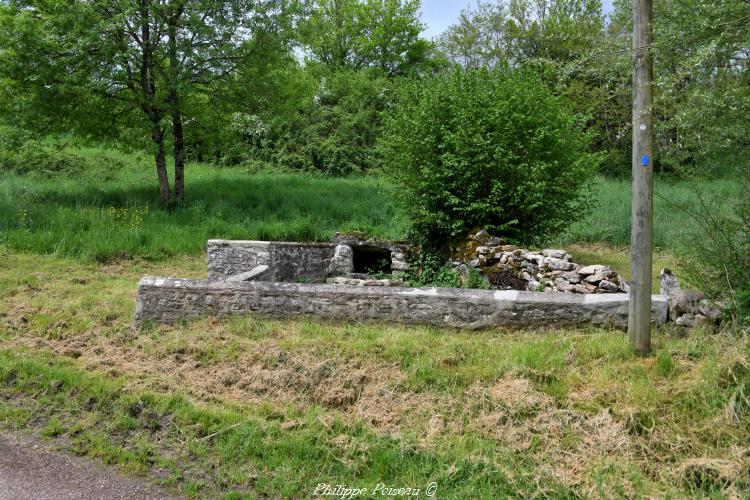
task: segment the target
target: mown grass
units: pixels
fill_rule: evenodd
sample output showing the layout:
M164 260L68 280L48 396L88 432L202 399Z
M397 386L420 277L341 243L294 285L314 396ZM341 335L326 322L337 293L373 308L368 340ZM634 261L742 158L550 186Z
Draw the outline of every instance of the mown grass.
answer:
M142 274L202 276L206 271L200 257L98 264L50 256L0 252L0 425L30 428L74 452L89 454L153 477L189 495L308 497L319 482L373 487L377 482L420 488L435 480L440 498L519 496L741 496L747 493L750 458L742 451L750 439L750 348L741 334L663 329L654 331L654 358L636 358L624 333L599 329L512 332L504 330L473 332L392 325L334 324L311 321L267 321L249 316L219 321L207 318L171 326L133 326L135 285Z
M0 243L12 249L101 261L120 257L141 257L159 259L177 255L197 255L203 252L208 238L327 241L336 231L357 230L370 235L393 239L403 238L407 233L408 222L389 196L392 188L386 180L377 176L342 178L323 178L293 173L251 172L237 168L219 168L205 164L192 164L187 167L187 200L179 207L165 208L159 204L152 158L139 154L127 154L110 149L68 146L70 153L79 159L75 171L32 170L22 175L6 171L0 180ZM628 247L630 236L630 181L597 178L593 186L591 210L565 232L545 244L563 247L579 243ZM656 179L654 244L659 252L671 254L688 238L695 237L689 218L679 207L695 210L699 203L697 192L710 200L730 200L737 196L738 185L729 180L704 181L697 184Z
M440 482L440 497L459 498L476 495L489 497L495 494L511 495L535 489L529 477L512 479L492 463L497 455L489 443L474 445L484 449L487 461L476 461L450 450L420 450L413 443L378 435L360 423L349 424L337 419L327 425L320 418L321 408L313 408L305 411L268 405L262 406L229 407L218 404L194 404L182 396L140 392L133 394L123 390L125 378L113 379L85 373L67 363L37 355L2 352L0 356L0 390L6 399L36 395L26 406L0 403L0 423L11 425L43 424L41 434L50 437L67 436L71 451L87 454L140 473L158 472L164 485L171 486L190 496L223 494L228 497L264 495L297 498L310 496L320 482L370 488L387 478L388 484L424 489L432 482ZM564 496L570 491L549 477L548 490ZM301 423L291 428L283 424L293 419ZM345 446L331 445L336 438ZM524 469L524 464L519 461L513 464Z

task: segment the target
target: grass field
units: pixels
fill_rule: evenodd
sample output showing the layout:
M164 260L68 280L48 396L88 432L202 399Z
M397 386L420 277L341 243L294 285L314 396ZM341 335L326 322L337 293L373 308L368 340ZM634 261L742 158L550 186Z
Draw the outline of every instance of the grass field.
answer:
M113 258L140 256L155 259L178 255L197 255L205 251L206 241L212 238L311 241L329 240L337 230L354 230L393 239L403 236L407 224L388 196L390 185L375 177L341 178L322 178L297 174L273 173L250 174L242 169L221 169L196 163L187 167L186 180L187 201L179 207L167 210L159 205L152 159L139 155L128 155L96 148L80 148L74 150L86 160L90 170L70 176L42 174L20 175L4 172L0 184L0 243L13 249L102 261Z
M134 325L134 289L142 275L205 277L205 243L208 238L326 240L337 230L358 230L390 239L404 236L408 224L389 197L390 185L376 176L338 179L193 165L188 168L187 203L173 210L159 207L150 159L96 148L77 148L87 169L75 172L4 173L0 183L0 427L24 429L49 439L65 450L102 458L190 496L302 498L311 496L319 483L374 489L377 484L424 489L434 482L438 498L525 496L566 497L592 496L743 497L750 491L750 349L747 336L734 332L654 330L654 357L636 358L624 333L601 329L468 332L394 325L331 324L312 321L266 321L250 317L221 320L206 318L170 326ZM605 263L628 276L628 182L597 178L593 210L548 245L564 246L581 263ZM678 205L697 206L692 186L661 181L657 184L655 241L659 248L654 266L680 267L674 252L694 233ZM697 187L709 197L732 197L736 186L718 179Z
M175 209L162 209L157 201L156 181L151 159L143 155L130 155L97 148L77 148L72 151L83 159L88 168L73 175L45 172L22 175L5 172L0 180L0 244L12 249L101 261L113 258L138 256L153 259L182 255L200 255L205 249L206 240L214 238L277 240L328 240L336 231L355 230L392 239L405 237L408 222L389 196L391 186L380 177L327 178L272 172L251 174L238 168L219 169L210 165L196 164L187 167L187 202ZM594 181L591 211L548 245L596 244L619 248L629 245L630 198L628 181L599 178ZM678 207L697 208L697 191L710 199L733 199L739 190L737 184L727 180L706 181L699 185L658 180L656 187L654 244L660 253L672 254L685 238L694 237L688 216Z
M439 498L521 496L741 496L749 491L750 348L746 337L697 331L688 336L667 329L655 332L655 356L646 360L635 357L624 333L598 329L516 332L501 330L470 332L391 325L338 325L309 321L264 321L252 318L204 319L173 326L136 327L132 323L136 282L143 274L205 276L204 261L197 258L177 258L155 263L140 260L101 264L7 251L0 258L0 426L31 429L70 451L100 457L191 495L307 497L320 482L372 488L381 481L399 487L423 488L435 481Z

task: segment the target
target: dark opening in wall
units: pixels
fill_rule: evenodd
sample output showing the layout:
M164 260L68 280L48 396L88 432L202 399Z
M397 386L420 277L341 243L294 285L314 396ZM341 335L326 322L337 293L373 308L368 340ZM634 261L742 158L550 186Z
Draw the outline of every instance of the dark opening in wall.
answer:
M391 254L389 250L377 247L361 246L353 246L353 268L354 273L363 274L391 273L392 267Z

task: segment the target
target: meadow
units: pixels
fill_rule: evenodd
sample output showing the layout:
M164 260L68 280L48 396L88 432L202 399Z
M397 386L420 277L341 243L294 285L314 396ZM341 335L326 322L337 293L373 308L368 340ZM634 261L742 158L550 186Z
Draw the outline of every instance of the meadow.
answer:
M379 177L329 178L279 172L250 173L242 168L219 168L204 164L192 164L187 167L187 200L179 207L165 208L159 203L151 157L125 154L97 148L77 148L73 152L84 160L86 169L72 173L40 171L20 174L4 172L0 185L0 243L13 249L99 261L115 258L139 257L157 259L180 255L198 255L205 250L207 240L213 238L307 241L324 241L340 230L360 231L385 238L404 237L407 222L388 196L391 187Z
M745 447L750 438L750 347L746 336L733 331L654 329L654 356L637 358L623 332L600 329L468 332L391 324L337 324L313 321L268 321L250 317L222 320L207 318L171 325L133 324L135 286L142 275L205 277L205 243L208 238L327 240L338 230L356 230L386 238L404 237L408 224L389 197L390 185L378 176L335 178L194 164L189 166L186 204L171 209L158 205L149 158L96 148L76 148L86 168L76 171L4 172L0 184L0 427L34 433L70 452L93 456L147 477L185 496L309 498L319 483L373 488L381 481L389 486L423 488L435 482L438 498L517 496L567 497L590 496L744 496L750 489L750 458ZM628 181L599 178L594 181L591 211L548 245L568 247L580 262L608 262L627 275L629 220ZM693 233L682 208L696 209L695 185L659 179L656 200L656 266L679 265L679 246ZM734 195L731 181L715 180L696 186L709 199Z
M369 235L391 239L405 238L409 224L389 195L393 188L377 174L340 178L274 171L250 172L242 168L218 168L209 164L189 164L187 171L187 200L176 208L163 208L158 201L152 159L144 154L125 154L115 150L92 147L76 147L71 154L80 159L83 167L72 172L36 170L22 173L4 172L0 184L0 243L10 249L103 262L110 259L139 257L155 260L182 255L198 255L204 252L206 240L214 238L301 241L328 241L336 231L360 231ZM694 237L688 212L700 209L700 193L706 203L736 198L738 184L724 178L703 182L657 179L655 188L654 246L659 254L675 254L686 239ZM590 187L590 207L580 220L545 245L596 245L619 249L629 246L630 236L630 196L628 180L596 177Z

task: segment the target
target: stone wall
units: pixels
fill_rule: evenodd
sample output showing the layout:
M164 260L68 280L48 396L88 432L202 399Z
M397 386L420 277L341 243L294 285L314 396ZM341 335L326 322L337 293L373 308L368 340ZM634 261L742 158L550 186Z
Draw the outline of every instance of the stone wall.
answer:
M257 281L325 283L327 267L334 254L336 245L324 243L304 243L282 242L210 240L208 240L208 280L222 280L251 271L259 266L269 266L266 271L253 277Z
M283 283L207 281L146 277L138 285L136 316L139 321L171 322L184 318L205 315L225 316L250 313L265 317L280 318L307 316L330 320L395 322L476 329L496 326L515 327L553 327L595 325L627 329L628 294L586 295L538 293L532 292L452 289L419 289ZM665 296L653 296L653 320L658 323L666 323L668 305Z

